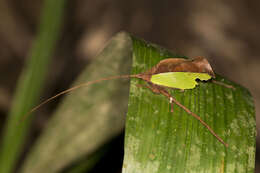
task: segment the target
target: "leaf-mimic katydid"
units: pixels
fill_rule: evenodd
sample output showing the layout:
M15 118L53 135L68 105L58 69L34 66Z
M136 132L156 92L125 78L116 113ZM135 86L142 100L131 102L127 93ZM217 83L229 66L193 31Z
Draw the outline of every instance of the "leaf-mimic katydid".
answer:
M228 148L228 144L224 142L222 138L217 135L210 126L197 115L191 111L186 107L176 100L167 90L170 89L178 89L182 90L191 89L195 88L198 84L197 79L201 81L207 81L216 77L209 63L204 57L198 57L193 59L173 58L169 58L162 60L156 65L147 71L143 73L138 74L126 75L114 76L91 81L78 85L66 90L61 92L54 96L46 100L37 106L30 110L24 117L25 118L40 107L59 96L70 92L79 88L83 87L103 81L122 78L138 78L143 80L147 82L146 88L157 94L161 94L167 97L171 105L171 112L173 112L173 105L174 103L180 107L189 114L198 120L202 124L223 144ZM223 86L229 88L234 89L234 87L214 80L212 82Z

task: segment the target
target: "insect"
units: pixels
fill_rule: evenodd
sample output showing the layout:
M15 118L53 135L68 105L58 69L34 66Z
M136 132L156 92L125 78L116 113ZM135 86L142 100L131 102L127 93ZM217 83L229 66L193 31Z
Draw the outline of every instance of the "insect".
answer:
M211 127L196 114L191 111L186 107L176 100L168 91L168 89L177 89L182 90L191 89L195 88L198 84L197 80L203 81L207 81L216 77L209 63L204 57L198 57L193 59L174 58L170 58L162 60L157 64L146 72L138 74L126 75L115 76L109 77L87 82L73 87L63 91L39 104L39 105L30 110L24 117L25 118L30 114L45 104L61 95L68 93L79 88L88 86L92 84L98 83L104 81L115 79L126 78L138 78L143 80L147 82L147 84L140 87L145 87L149 89L153 92L157 94L161 94L165 96L169 101L171 105L171 112L173 112L173 105L176 104L189 114L198 120L209 130L211 134L215 136L221 143L228 147L228 144L223 141L223 139L216 134ZM215 83L221 85L225 87L234 89L234 87L214 80L211 81Z

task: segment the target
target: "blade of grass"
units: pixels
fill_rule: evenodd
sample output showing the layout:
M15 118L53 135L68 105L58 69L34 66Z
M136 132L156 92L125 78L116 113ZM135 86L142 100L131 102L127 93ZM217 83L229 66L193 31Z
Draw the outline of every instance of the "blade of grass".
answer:
M93 153L114 137L122 132L125 121L125 115L127 111L127 107L129 90L129 79L118 79L99 83L75 91L66 97L61 105L50 121L45 130L36 143L28 157L21 171L23 173L29 173L33 172L42 173L48 172L49 173L59 172L82 157L90 162L85 165L96 165L92 162L97 162L100 157L98 155L96 160L90 157L96 157ZM113 38L103 50L82 73L79 78L73 86L83 82L95 80L104 77L130 73L131 63L131 40L128 34L120 33Z
M15 95L13 101L13 105L8 116L5 128L1 146L0 157L0 172L7 173L12 172L14 169L25 139L30 122L30 118L23 122L25 124L22 126L17 126L19 121L24 114L34 105L39 97L40 92L43 87L43 83L48 67L49 62L56 42L59 34L62 18L65 2L65 0L45 0L44 5L42 12L43 13L39 27L39 33L31 50L30 56L22 73L18 83Z
M244 88L217 75L217 80L236 86L236 90L228 89L210 82L202 83L194 89L182 92L170 90L175 98L192 111L198 114L204 120L230 145L228 149L218 141L209 131L190 115L176 105L174 107L174 113L171 113L169 101L163 96L155 94L145 88L138 88L135 84L141 84L144 82L136 79L131 79L129 104L126 124L125 145L125 152L123 168L123 173L168 173L173 172L177 173L226 172L230 173L235 172L254 172L255 148L255 142L256 128L254 106L251 96L248 91ZM141 40L133 38L133 67L132 74L143 72L155 65L161 60L170 56L168 52ZM175 54L170 57L180 57Z

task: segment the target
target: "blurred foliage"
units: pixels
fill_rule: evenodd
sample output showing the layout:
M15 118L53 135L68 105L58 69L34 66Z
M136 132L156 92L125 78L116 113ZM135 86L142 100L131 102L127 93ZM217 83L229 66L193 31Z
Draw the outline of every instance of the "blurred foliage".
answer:
M44 172L57 172L61 170L82 157L86 157L86 160L92 160L88 157L96 156L92 154L114 137L122 133L125 117L127 110L129 84L129 80L113 80L98 83L81 89L74 92L67 97L56 112L25 162L22 172L35 172L39 173ZM122 33L116 36L110 41L106 47L82 73L74 85L88 81L94 80L108 76L112 76L122 74L129 74L131 66L131 40L126 34Z
M111 148L109 142L123 132L124 120L128 103L128 109L126 125L125 150L123 172L221 172L253 172L255 156L255 117L253 101L247 90L236 84L218 76L217 80L230 84L236 87L235 91L210 83L201 83L199 87L184 92L172 91L173 95L183 104L199 115L219 134L229 143L230 147L226 148L220 143L195 119L176 106L173 115L169 110L169 103L167 99L146 89L136 87L136 84L144 84L144 82L136 79L131 80L130 94L128 99L129 83L124 80L111 81L94 85L75 92L66 98L56 112L41 136L27 156L25 162L23 162L21 172L89 172ZM48 63L58 35L65 1L56 1L46 0L38 36L27 64L18 84L13 106L8 117L8 123L5 129L0 159L0 172L12 172L21 151L30 121L28 118L21 126L17 126L21 118L35 103L42 87L45 74L48 69ZM132 67L132 73L142 72L150 68L162 59L169 57L182 57L157 46L136 38L126 33L120 33L111 40L107 46L83 72L75 84L108 76L122 74L129 74Z
M131 79L130 99L128 103L128 83L126 79L103 82L78 90L67 96L51 120L43 133L29 154L22 168L22 172L59 172L70 165L75 164L77 160L85 159L69 170L73 172L84 172L89 171L96 165L110 147L100 150L107 143L122 132L124 125L124 119L128 105L125 142L125 152L123 168L123 172L191 172L195 171L218 172L236 172L237 170L250 172L254 172L255 146L255 118L253 102L250 95L246 89L217 75L217 80L233 85L237 89L233 90L208 82L202 83L194 89L182 92L176 91L171 92L178 100L200 116L229 144L229 149L223 145L203 126L198 121L175 105L174 113L170 113L169 102L165 97L153 93L147 89L137 87L138 84L145 84L138 79ZM126 33L120 33L112 39L101 53L81 75L74 85L108 76L112 76L120 74L129 74L131 66L133 74L143 72L155 65L161 60L168 57L182 57L157 46L138 39Z
M12 107L8 116L4 131L3 138L1 145L0 158L0 173L8 173L13 171L14 169L20 154L27 134L31 119L24 120L21 125L21 120L22 116L30 110L32 106L36 104L43 86L44 80L46 75L48 71L48 66L56 43L60 32L60 28L62 21L63 13L65 5L65 0L46 0L43 9L43 13L37 37L33 46L29 57L22 74L21 75L17 87Z

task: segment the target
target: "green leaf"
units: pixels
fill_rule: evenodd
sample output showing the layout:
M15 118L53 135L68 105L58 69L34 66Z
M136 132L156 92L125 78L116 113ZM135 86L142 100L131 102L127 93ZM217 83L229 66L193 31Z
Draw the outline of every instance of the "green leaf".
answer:
M183 92L171 90L173 96L192 111L197 114L213 128L215 132L221 136L229 145L228 149L222 144L198 121L179 107L174 106L174 113L170 113L170 108L169 101L163 95L156 95L145 88L136 87L136 85L144 82L132 78L131 83L129 103L126 126L125 143L125 152L123 169L123 173L168 173L173 172L177 173L208 172L254 172L255 158L255 142L256 128L254 106L252 98L246 89L217 75L217 80L227 83L236 87L236 90L229 89L209 82L201 83L195 88L191 90L186 90ZM156 64L161 60L170 56L167 51L162 50L154 46L134 38L133 57L133 68L132 73L138 73L146 71ZM170 57L178 57L176 54Z
M104 81L75 91L67 96L50 121L42 135L29 155L23 167L21 172L26 173L36 172L39 173L49 173L58 172L64 169L76 161L84 157L86 161L86 165L94 165L99 160L90 157L102 158L94 154L97 150L123 131L127 109L129 89L129 79L120 79L118 80ZM120 33L112 39L104 49L86 69L82 73L74 85L85 82L111 76L130 73L132 61L131 41L130 36L124 33ZM87 166L86 171L93 166Z
M18 82L15 95L13 99L13 104L7 119L6 125L4 129L2 143L1 142L0 161L0 173L6 173L13 172L17 161L22 150L22 147L28 131L29 124L31 119L27 119L23 122L23 126L19 126L19 122L24 114L29 111L36 102L39 97L41 90L42 90L45 77L48 71L47 71L50 59L57 40L59 35L59 31L62 21L63 10L65 5L65 0L47 0L44 2L43 13L39 28L39 33L36 38L25 66L21 75Z
M162 173L175 172L179 173L200 172L253 172L255 156L255 116L252 98L246 89L217 75L216 80L235 86L236 90L230 89L208 82L202 82L192 90L179 91L171 90L171 94L180 102L207 122L229 145L228 149L221 143L197 120L176 105L174 107L174 113L170 112L169 100L161 95L156 95L146 88L138 87L138 84L146 84L139 79L131 79L130 93L128 93L129 83L124 79L103 82L71 93L64 101L50 122L45 131L38 141L27 159L21 172L49 172L59 172L75 161L83 157L87 158L86 165L95 164L91 158L96 151L115 136L122 132L124 125L124 120L128 103L125 138L125 151L123 169L123 173ZM132 74L137 74L146 71L163 59L171 57L184 57L169 52L165 49L136 38L125 33L120 33L112 39L104 50L82 74L75 84L110 76L129 73L132 64ZM86 173L91 168L86 168Z

